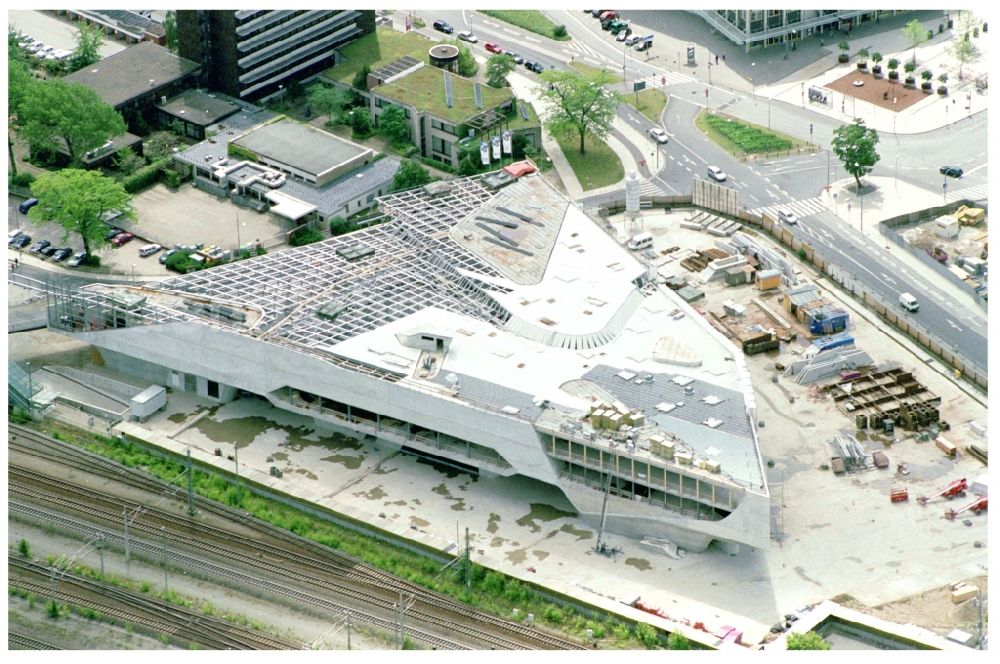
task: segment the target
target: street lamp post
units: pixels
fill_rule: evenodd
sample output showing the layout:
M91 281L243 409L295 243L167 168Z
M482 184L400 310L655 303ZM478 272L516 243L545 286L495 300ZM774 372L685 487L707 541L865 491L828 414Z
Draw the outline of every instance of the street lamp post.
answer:
M770 132L771 128L771 104L772 98L770 95L768 98L768 129Z
M708 64L707 62L708 72L708 80L710 86L712 84L711 73L712 68L712 64L710 61Z
M900 155L898 153L897 156L895 160L895 171L894 175L896 188L898 189L898 167L899 159Z
M28 406L29 414L32 410L33 400L33 381L31 373L31 362L27 360L26 365L29 385L28 396Z
M131 267L131 282L134 287L136 284L135 276L135 272L136 264L132 264Z
M756 106L755 85L755 79L754 75L756 62L752 62L751 65L752 68L751 73L752 95Z

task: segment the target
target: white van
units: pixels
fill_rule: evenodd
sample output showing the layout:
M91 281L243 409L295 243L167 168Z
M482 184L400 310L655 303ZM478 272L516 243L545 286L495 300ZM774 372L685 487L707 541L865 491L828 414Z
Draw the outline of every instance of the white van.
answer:
M899 295L899 302L902 307L912 312L916 312L919 308L919 304L914 296L907 292L905 292Z
M647 233L640 233L632 237L627 244L628 249L635 250L643 249L652 246L653 242L653 237L651 233L645 232Z

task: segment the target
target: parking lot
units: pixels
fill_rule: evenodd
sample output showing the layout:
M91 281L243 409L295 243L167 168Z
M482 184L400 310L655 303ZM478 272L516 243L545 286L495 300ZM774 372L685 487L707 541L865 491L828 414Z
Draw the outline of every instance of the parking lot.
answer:
M272 251L292 225L268 213L259 213L235 206L227 200L221 200L188 184L174 191L161 184L136 195L133 200L136 221L115 220L112 224L135 235L135 239L119 247L108 245L98 252L103 265L113 274L133 275L137 278L171 275L158 260L160 253L144 258L139 255L139 248L148 243L158 243L169 249L175 245L215 245L228 250L258 240ZM64 241L65 231L57 223L37 224L18 212L20 197L8 196L8 229L21 228L32 237L32 244L45 238L55 245L72 247L74 252L82 249L82 242L77 234L70 234Z
M41 11L23 10L13 10L8 12L8 23L10 28L44 43L59 49L75 50L77 39L77 30L70 21L50 15ZM106 38L97 51L104 58L124 50L127 45L112 38Z

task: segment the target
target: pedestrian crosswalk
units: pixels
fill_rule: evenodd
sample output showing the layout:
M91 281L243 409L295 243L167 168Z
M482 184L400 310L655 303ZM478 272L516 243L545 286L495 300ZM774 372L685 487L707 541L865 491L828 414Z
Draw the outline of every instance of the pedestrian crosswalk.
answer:
M647 76L642 79L646 82L647 87L660 88L665 85L670 85L688 83L695 81L695 78L687 75L676 72L663 72L665 73Z
M988 189L989 187L987 183L953 190L948 192L948 197L950 201L953 197L956 199L967 199L973 201L980 201L985 202L988 198Z
M757 215L767 214L772 217L776 217L779 210L786 209L792 211L797 217L802 218L810 216L827 210L828 209L819 196L810 198L786 203L778 204L751 209L750 212Z
M644 180L640 182L639 192L640 190L640 196L657 196L664 195L665 191L655 180Z
M567 48L563 48L564 52L575 52L581 54L590 56L600 60L606 60L607 58L601 54L595 49L578 39L575 39L566 44Z

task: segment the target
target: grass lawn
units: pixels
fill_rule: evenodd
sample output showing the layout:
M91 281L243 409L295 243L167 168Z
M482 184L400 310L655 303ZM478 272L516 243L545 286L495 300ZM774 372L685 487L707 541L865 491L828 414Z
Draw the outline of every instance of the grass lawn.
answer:
M749 153L758 153L785 150L807 145L807 143L776 131L769 130L765 127L745 122L724 114L711 112L706 109L700 112L695 121L696 126L712 140L732 154Z
M351 43L341 50L344 57L343 62L324 71L323 75L330 79L350 85L356 73L366 64L373 70L407 55L427 63L428 59L427 51L434 42L414 32L401 33L391 29L378 28L375 32L364 36Z
M623 100L630 105L634 107L650 120L655 123L659 123L662 113L668 102L668 98L666 94L660 90L650 88L646 88L638 93L638 104L636 107L636 95L633 93L627 93L623 96Z
M541 11L535 10L477 10L484 14L554 40L567 41L572 38L565 31L565 26L558 26L546 17ZM556 31L557 27L563 27L558 37Z
M574 61L568 66L589 77L593 77L603 72L606 73L614 73L609 70L610 69L604 68L599 69L584 63L578 61Z
M576 134L563 136L555 135L556 140L577 177L584 191L593 189L616 183L624 177L624 169L616 153L603 141L589 134L585 138L585 154L581 155L579 151L579 140Z

